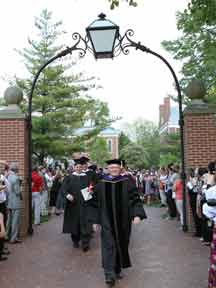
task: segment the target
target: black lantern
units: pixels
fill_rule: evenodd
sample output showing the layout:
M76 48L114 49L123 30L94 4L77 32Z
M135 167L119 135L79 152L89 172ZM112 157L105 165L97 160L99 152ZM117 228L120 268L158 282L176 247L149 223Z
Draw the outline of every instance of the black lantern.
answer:
M114 49L116 41L119 37L119 26L118 26L111 21L107 19L106 20L106 15L102 13L98 17L100 18L96 20L86 28L87 35L90 40L93 49L94 55L96 59L109 58L113 58L114 56Z

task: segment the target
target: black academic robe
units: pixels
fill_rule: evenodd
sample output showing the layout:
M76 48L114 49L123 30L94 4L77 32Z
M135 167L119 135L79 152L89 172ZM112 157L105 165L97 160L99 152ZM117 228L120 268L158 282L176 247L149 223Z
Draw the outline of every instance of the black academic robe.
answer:
M58 196L60 190L62 185L62 180L58 178L57 177L54 181L50 191L50 206L52 207L56 207L56 203Z
M101 237L103 249L102 250L103 267L106 266L105 262L114 261L105 258L110 258L106 252L106 244L110 241L114 241L114 246L116 253L115 258L116 264L118 269L131 267L131 264L128 249L130 239L132 219L137 216L142 219L147 218L135 184L128 176L120 176L115 179L112 179L107 176L96 185L94 196L95 202L97 198L98 208L98 223L101 224ZM112 237L112 239L106 239ZM105 247L103 244L104 241Z
M84 172L88 177L89 181L92 185L96 185L98 182L99 178L96 172L92 170L88 170Z
M91 231L89 225L89 219L88 202L85 201L82 195L81 190L89 186L89 180L87 175L82 174L83 176L72 175L68 177L64 187L64 191L65 197L70 194L74 197L74 201L70 202L67 198L66 200L64 218L63 229L63 233L69 233L75 235L79 235L80 233L84 235L89 234Z

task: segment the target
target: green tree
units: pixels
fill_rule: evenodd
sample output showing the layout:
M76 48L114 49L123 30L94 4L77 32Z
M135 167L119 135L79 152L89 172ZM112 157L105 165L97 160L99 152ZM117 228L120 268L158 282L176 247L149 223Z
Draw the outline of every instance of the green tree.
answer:
M167 134L166 135L162 137L160 145L160 166L166 166L170 163L172 162L175 163L180 163L180 158L181 160L180 153L180 136L178 131L177 133L173 133Z
M159 131L157 125L150 121L144 120L138 120L136 124L137 142L138 144L144 146L148 156L148 166L151 167L157 167L159 164L159 154L160 144Z
M125 146L124 147L120 152L120 156L121 158L126 160L127 164L127 166L133 169L141 169L149 167L148 165L149 161L149 157L146 151L144 146L138 144L133 142L131 142L131 143Z
M52 64L44 69L38 81L33 98L33 151L41 163L46 155L50 155L55 157L65 156L75 151L80 149L81 140L80 137L73 137L74 132L77 128L81 127L87 122L91 122L95 129L88 137L104 128L110 122L109 115L109 110L107 104L93 98L88 95L88 91L95 86L92 79L85 79L84 75L71 73L75 66L75 62L69 62L69 59L62 59ZM37 35L34 39L28 39L28 47L18 52L23 59L28 73L27 77L23 79L18 77L15 80L18 86L23 89L26 95L28 95L34 75L41 65L60 51L63 47L58 44L64 33L61 20L57 22L53 21L52 13L44 9L40 16L35 19L35 24Z
M130 144L131 142L131 141L127 135L123 132L121 132L119 136L119 147L120 155L123 148L124 150L124 147Z
M207 90L207 101L216 102L215 97L216 83L216 74L215 70L216 64L216 0L192 0L183 12L177 12L177 28L182 32L182 36L173 41L163 41L162 44L166 50L173 54L175 59L183 62L182 71L181 70L183 76L181 80L181 86L185 89L190 81L194 78L200 79L205 83Z
M119 7L121 1L119 0L108 0L110 3L110 8L112 9L116 9L114 8ZM124 2L128 2L129 5L135 7L137 6L137 1L133 0L124 0ZM122 1L123 3L123 0Z
M96 163L102 167L104 166L105 161L111 158L111 155L108 150L107 144L105 139L101 137L96 137L93 142L92 140L90 144L89 143L88 151L90 155L91 160Z
M124 127L124 133L128 136L131 141L140 147L143 147L144 151L145 159L145 167L156 167L159 165L160 141L159 133L157 125L150 121L142 119L138 119L132 123L127 123Z

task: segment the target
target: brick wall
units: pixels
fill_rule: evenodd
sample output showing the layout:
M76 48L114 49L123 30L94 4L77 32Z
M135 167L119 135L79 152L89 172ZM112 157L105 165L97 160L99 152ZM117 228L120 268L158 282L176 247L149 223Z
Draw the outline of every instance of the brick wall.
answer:
M170 113L171 104L170 101L170 97L165 97L164 100L164 116L165 122L168 122L169 121Z
M215 114L210 113L204 114L194 114L186 113L184 118L185 120L185 154L186 168L207 167L208 163L213 160L216 160L216 121Z
M26 119L0 119L0 135L1 139L0 144L0 159L5 160L9 162L18 162L19 168L19 175L23 178L22 191L23 196L22 207L21 227L20 232L21 236L25 236L27 232L28 222L28 188L27 177L28 169L27 146L28 148L27 142L27 138Z
M209 162L216 159L216 122L215 113L216 109L207 109L203 106L198 109L192 106L188 110L186 109L184 113L184 118L185 124L184 128L185 156L185 162L186 172L190 168L203 167L207 167ZM189 229L192 230L194 229L194 224L192 218L192 213L190 208L188 199L187 198L188 216L188 221Z
M170 108L171 104L170 101L170 97L165 97L164 99L164 103L162 104L160 104L159 109L159 127L163 126L163 125L169 121L170 113Z
M114 158L118 158L119 156L119 137L117 136L101 136L105 139L106 139L108 150L111 154L111 156L114 160ZM110 148L110 144L111 142L111 146Z

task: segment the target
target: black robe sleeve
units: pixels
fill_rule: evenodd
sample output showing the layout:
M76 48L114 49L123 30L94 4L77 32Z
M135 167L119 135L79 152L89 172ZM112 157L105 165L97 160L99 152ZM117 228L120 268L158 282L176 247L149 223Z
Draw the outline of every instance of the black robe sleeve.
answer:
M100 184L99 184L94 187L94 191L92 195L93 197L88 203L90 214L90 221L94 224L101 224L100 222L100 218L99 214L100 208L99 199L100 187L99 189Z
M66 176L63 181L61 188L61 192L64 196L65 197L66 197L68 193L67 194L68 185L70 178L70 176Z
M139 193L135 184L132 180L129 179L129 198L130 204L131 218L134 219L135 217L139 217L142 220L147 218L147 216L143 206L143 204L140 197Z

